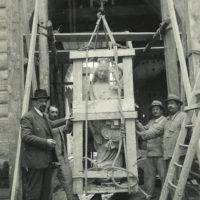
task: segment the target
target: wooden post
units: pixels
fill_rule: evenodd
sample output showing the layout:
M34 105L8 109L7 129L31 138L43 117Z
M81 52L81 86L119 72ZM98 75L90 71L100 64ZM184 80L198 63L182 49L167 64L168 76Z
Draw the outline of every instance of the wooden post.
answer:
M79 176L81 171L82 173L83 171L83 166L82 162L83 158L83 122L81 121L77 122L74 122L73 124L74 142L77 144L75 145L74 146L73 152L74 156L74 161L73 176ZM82 60L74 60L73 65L73 103L82 102ZM74 178L73 191L76 194L82 194L83 190L83 179L81 178L76 178L75 180Z
M49 61L48 46L47 33L46 26L48 19L48 1L46 0L40 0L40 4L39 21L39 26L40 24L39 33L40 33L39 40L39 65L40 83L40 88L46 89L49 93Z
M23 29L26 35L26 43L27 51L29 51L30 43L30 38L27 36L30 35L30 30L28 17L27 4L27 0L23 0L23 19L22 17L24 24ZM37 79L35 70L34 70L33 69L32 85L33 90L37 89L38 87L37 83ZM34 63L33 65L35 65ZM35 69L35 66L34 68Z
M191 86L193 87L195 82L197 73L199 69L200 63L200 31L199 33L200 27L200 11L199 13L200 5L200 1L192 0L187 0L186 3L186 13L185 18L186 16L186 22L188 50L189 67L190 75Z
M35 11L32 28L32 35L30 44L29 57L27 72L26 79L24 95L22 108L22 115L26 113L28 110L29 103L30 93L32 78L33 71L34 57L35 48L36 40L37 27L38 19L38 4L39 0L36 0L35 7ZM15 130L19 130L18 141L17 146L17 153L14 149L11 151L16 152L15 166L12 186L11 196L10 200L15 200L17 193L19 189L20 185L19 175L21 162L20 163L21 143L21 128L20 130L15 127ZM16 86L16 82L14 77L11 77L11 78L15 88ZM13 125L13 121L14 120L10 119L11 125L8 127L12 127ZM18 109L19 105L13 105L13 110L14 106ZM21 79L19 79L21 84L23 84L23 80L22 82ZM21 41L20 40L22 46L23 43L21 39ZM19 123L19 117L17 123L18 125ZM21 114L21 112L18 111L18 114ZM14 75L19 74L15 72ZM17 91L16 91L18 94L19 97L18 89ZM13 68L13 62L11 67ZM20 99L22 96L23 95L20 95ZM18 13L18 8L16 12ZM13 130L12 134L13 134L14 130ZM16 142L16 137L15 140Z
M127 119L125 120L126 130L126 140L127 146L129 149L127 152L127 158L126 158L128 161L128 170L130 170L136 177L138 176L138 172L136 167L134 167L135 163L137 163L137 154L136 150L137 142L135 124L135 119ZM132 57L126 57L124 58L123 59L123 63L124 69L123 67L124 87L124 99L132 99L133 103L133 109L135 110L134 88L133 83L133 72ZM134 188L134 189L138 190L135 188ZM129 44L131 47L130 43ZM131 155L130 153L131 151Z
M8 133L3 134L7 134L9 143L8 147L9 149L9 163L10 167L9 169L10 181L10 185L11 185L14 174L13 175L14 170L16 154L17 142L18 137L19 123L21 115L22 102L23 90L23 61L23 44L22 31L21 11L22 13L21 6L21 2L17 0L14 4L12 0L7 0L6 5L7 3L7 17L8 21L6 22L7 26L7 36L8 40L7 44L7 48L5 52L7 54L8 78L8 85L7 89L8 95L8 100L7 115L8 119L7 128ZM20 196L22 191L19 183L17 189ZM18 177L20 177L20 171L18 171ZM2 22L4 20L1 20L1 24ZM21 183L21 181L18 182Z
M178 95L180 95L179 90L180 92L179 86L180 88L178 72L177 57L176 47L175 43L172 29L168 28L170 29L166 30L166 33L164 37L165 55L165 61L166 71L167 81L168 93L172 93ZM166 0L161 0L161 5L162 21L164 21L169 18L169 15L168 8Z

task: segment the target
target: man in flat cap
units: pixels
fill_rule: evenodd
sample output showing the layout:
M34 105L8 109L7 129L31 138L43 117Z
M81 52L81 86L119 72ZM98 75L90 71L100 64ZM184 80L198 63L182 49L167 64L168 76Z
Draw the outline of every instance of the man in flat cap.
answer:
M34 102L34 107L22 117L21 122L22 151L22 166L26 172L26 182L27 186L25 195L27 200L51 200L51 186L52 166L52 162L56 161L55 150L56 141L53 139L52 130L53 127L58 127L66 123L66 119L64 118L53 121L49 121L45 113L46 108L48 99L51 98L47 94L46 90L42 89L39 89L34 92L34 97L31 98Z
M152 198L154 193L155 183L157 172L159 175L163 186L166 173L166 164L163 158L163 147L162 149L163 137L159 136L152 139L147 140L147 158L145 163L144 174L144 184L146 192L148 193ZM150 111L152 115L152 118L145 127L140 122L136 122L137 129L149 132L148 131L148 129L154 129L154 127L159 126L164 126L166 119L163 114L164 112L164 107L161 101L157 100L154 100L151 105L150 107Z
M169 94L167 100L165 101L167 105L168 113L169 114L164 125L160 126L156 126L145 131L139 133L145 141L156 137L160 135L163 135L163 146L164 156L164 160L166 160L168 166L170 162L175 148L176 142L180 132L182 123L185 117L185 112L180 111L181 106L182 102L178 96L173 94Z

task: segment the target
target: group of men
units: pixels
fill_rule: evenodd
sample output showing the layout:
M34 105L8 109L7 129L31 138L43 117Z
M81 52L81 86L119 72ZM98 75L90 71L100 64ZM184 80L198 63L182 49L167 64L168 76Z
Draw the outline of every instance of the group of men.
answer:
M25 194L25 200L52 200L52 186L51 181L53 172L56 164L57 172L57 176L64 189L68 200L73 200L78 198L72 192L72 175L69 162L67 157L66 136L65 134L72 132L72 121L68 118L57 119L58 115L58 109L54 106L49 107L46 115L47 102L50 97L47 94L46 90L40 89L35 91L33 99L33 108L22 117L21 122L22 144L22 166L25 170ZM185 114L186 113L179 111L182 103L178 96L171 94L166 101L167 105L168 116L164 118L164 106L160 101L154 100L150 106L152 118L145 127L137 120L137 133L142 139L147 141L147 162L148 167L145 168L144 177L144 181L146 190L149 195L153 196L154 192L155 178L158 171L163 185L169 163L173 154L175 146Z
M166 106L168 114L167 118L164 115L165 108L162 103L162 102L158 100L154 100L150 106L150 110L152 115L152 119L148 122L146 126L143 126L138 120L136 124L137 128L137 133L143 140L147 141L147 160L146 165L144 171L144 183L146 191L153 199L154 195L155 182L157 173L159 174L161 181L162 185L163 185L170 162L175 148L176 142L178 138L182 123L186 114L180 110L182 103L179 97L173 94L170 94L165 102L167 106Z

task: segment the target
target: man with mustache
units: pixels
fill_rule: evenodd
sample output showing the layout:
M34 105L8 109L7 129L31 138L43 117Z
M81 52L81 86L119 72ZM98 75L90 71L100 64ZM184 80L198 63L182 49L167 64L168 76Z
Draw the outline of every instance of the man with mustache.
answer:
M163 151L162 144L163 138L162 136L158 136L158 137L151 139L150 138L147 142L147 154L146 165L144 169L144 184L146 192L153 198L154 190L155 186L156 174L158 173L160 177L163 186L166 173L166 164L164 160L163 159ZM158 100L154 100L151 105L150 107L150 111L152 115L152 118L145 127L138 121L136 123L137 130L147 130L154 126L163 126L166 120L166 119L163 114L164 110L164 108L162 102Z
M144 140L148 140L159 136L163 134L163 146L164 160L166 160L167 166L169 166L175 147L181 128L181 126L186 114L180 110L182 103L182 102L178 96L173 94L169 94L167 100L165 101L167 104L168 114L169 114L164 125L154 126L147 130L142 132L137 133L141 135Z
M22 151L22 167L25 169L26 183L27 184L26 189L25 200L51 200L51 178L53 169L52 168L52 162L57 161L55 154L55 147L56 143L53 138L52 129L54 127L58 127L67 123L65 118L53 121L48 120L48 118L45 113L47 102L50 98L47 94L46 90L42 89L39 89L34 92L34 97L32 97L34 107L22 117L21 122Z

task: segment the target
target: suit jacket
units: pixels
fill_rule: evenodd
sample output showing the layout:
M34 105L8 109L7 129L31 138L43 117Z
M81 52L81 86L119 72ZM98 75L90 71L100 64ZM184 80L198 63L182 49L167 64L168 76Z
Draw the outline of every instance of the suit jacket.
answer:
M54 121L49 121L46 115L43 117L38 114L35 109L32 109L32 110L28 112L22 117L21 122L21 126L22 148L22 166L26 168L45 168L55 159L54 154L55 156L55 151L50 148L47 142L47 139L53 138L52 133L52 127L57 127L62 125L65 124L66 119L61 119Z

